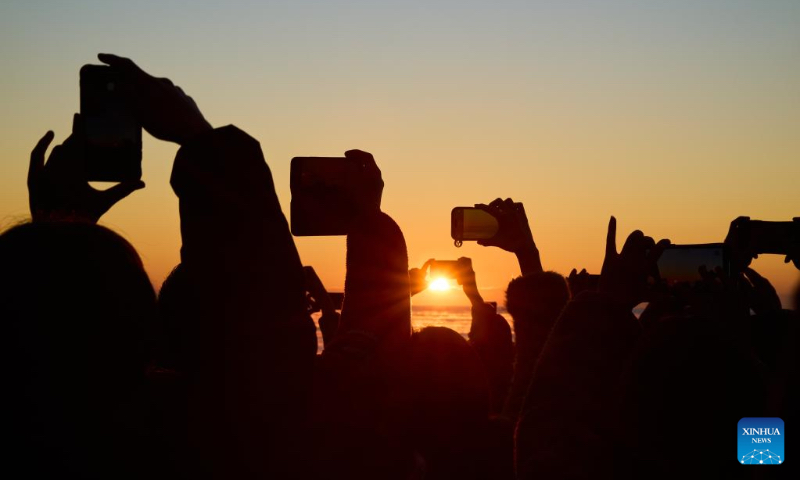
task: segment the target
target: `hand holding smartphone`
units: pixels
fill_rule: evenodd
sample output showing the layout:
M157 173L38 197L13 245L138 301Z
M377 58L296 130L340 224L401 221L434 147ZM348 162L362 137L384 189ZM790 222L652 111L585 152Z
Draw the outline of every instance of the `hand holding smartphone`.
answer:
M761 254L777 254L786 256L786 262L792 260L797 268L800 268L800 217L796 217L791 221L768 221L752 220L748 217L739 217L732 222L725 241L725 245L729 248L733 267L737 271L742 271L748 266L754 257Z

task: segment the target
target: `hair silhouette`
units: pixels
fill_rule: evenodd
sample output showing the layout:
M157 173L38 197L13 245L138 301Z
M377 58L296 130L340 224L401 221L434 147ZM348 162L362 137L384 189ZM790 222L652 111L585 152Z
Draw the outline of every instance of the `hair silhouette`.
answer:
M13 442L11 458L32 473L38 471L46 476L57 472L59 476L126 476L126 469L145 441L134 426L127 408L142 386L151 353L151 330L155 314L155 294L137 253L126 240L106 228L86 223L24 223L0 235L0 262L3 266L1 291L8 362L4 362L11 406L5 410Z

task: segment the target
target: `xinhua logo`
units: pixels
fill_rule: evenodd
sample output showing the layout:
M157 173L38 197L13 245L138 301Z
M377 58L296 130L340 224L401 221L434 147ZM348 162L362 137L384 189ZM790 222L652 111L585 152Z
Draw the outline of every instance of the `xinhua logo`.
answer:
M781 464L785 461L784 452L784 422L779 418L767 418L747 417L741 419L738 424L738 460L740 464L755 465L774 465Z

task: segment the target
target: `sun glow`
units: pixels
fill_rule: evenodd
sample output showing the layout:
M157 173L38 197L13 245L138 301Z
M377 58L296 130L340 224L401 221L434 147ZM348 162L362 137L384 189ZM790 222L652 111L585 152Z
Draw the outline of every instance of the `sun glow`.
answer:
M442 292L450 290L451 288L449 280L443 277L440 277L433 280L429 283L428 288L433 291Z

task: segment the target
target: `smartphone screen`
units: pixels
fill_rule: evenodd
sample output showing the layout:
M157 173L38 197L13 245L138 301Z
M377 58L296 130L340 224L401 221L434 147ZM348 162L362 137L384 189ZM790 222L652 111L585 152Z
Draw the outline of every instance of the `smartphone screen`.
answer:
M350 195L358 186L361 165L355 159L323 157L297 157L292 159L290 173L290 185L292 196L290 208L291 231L294 236L313 236L346 235L350 224L356 212Z
M489 213L478 208L470 207L455 207L451 213L451 236L454 240L469 241L489 239L493 237L497 234L499 227L497 219Z
M723 244L704 244L702 245L671 245L665 249L658 261L658 268L661 279L669 285L673 285L677 283L692 283L702 280L699 270L703 265L708 272L714 272L716 268L721 268L726 276L730 273Z
M142 152L141 127L126 106L119 92L118 74L113 68L106 66L86 65L80 69L80 107L86 141L86 175L88 181L98 181L117 182L139 180L141 176L141 158Z
M434 260L430 265L430 277L433 278L439 277L450 278L457 278L459 267L459 262L456 260Z

